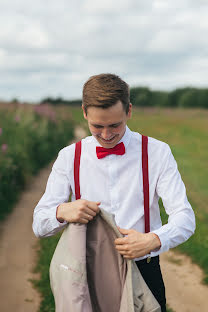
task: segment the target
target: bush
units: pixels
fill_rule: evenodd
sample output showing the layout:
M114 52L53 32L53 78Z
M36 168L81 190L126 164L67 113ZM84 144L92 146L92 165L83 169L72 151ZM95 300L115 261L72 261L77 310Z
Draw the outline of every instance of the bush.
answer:
M37 173L39 169L44 166L55 157L59 149L65 146L72 137L73 133L73 123L70 118L70 114L66 112L64 115L60 116L59 112L53 111L49 105L23 105L19 104L14 106L7 104L8 108L0 107L0 219L2 219L8 214L21 191L24 187L27 181L30 176Z

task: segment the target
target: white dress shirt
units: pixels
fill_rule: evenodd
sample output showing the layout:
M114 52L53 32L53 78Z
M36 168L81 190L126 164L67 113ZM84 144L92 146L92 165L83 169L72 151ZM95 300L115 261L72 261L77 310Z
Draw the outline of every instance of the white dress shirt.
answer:
M140 232L144 233L144 215L142 170L141 151L141 143L142 137L138 132L133 132L126 126L125 134L119 142L123 142L125 146L126 151L124 155L109 155L102 159L98 159L96 153L96 146L101 146L94 136L88 136L82 140L82 149L80 165L80 186L81 198L91 201L101 202L100 207L115 215L115 220L118 226L127 229L134 229ZM158 235L161 242L161 249L151 252L151 256L155 256L186 241L194 232L195 228L195 216L190 204L187 199L185 187L178 170L176 162L172 154L169 146L165 143L150 137L149 136L148 145L149 181L150 213L150 231ZM33 231L37 237L45 237L53 235L65 227L68 222L60 223L56 218L56 210L58 205L65 202L68 202L70 193L72 190L72 201L75 201L74 171L74 158L75 144L71 144L60 151L49 176L45 192L34 210L33 221ZM158 201L159 197L161 197L167 214L169 215L168 223L162 226ZM141 259L146 257L136 258Z

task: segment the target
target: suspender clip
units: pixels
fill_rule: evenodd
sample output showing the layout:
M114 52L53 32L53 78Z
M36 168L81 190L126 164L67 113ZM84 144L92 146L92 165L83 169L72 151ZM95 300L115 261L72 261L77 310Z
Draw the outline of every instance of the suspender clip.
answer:
M150 255L148 258L147 256L147 263L150 263L151 259Z

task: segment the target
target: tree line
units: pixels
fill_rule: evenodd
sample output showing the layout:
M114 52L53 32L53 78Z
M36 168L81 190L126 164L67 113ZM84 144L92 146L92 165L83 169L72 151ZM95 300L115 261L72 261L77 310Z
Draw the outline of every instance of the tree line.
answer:
M197 108L208 108L208 89L204 88L198 88L190 87L178 88L170 92L166 91L158 91L152 90L147 87L134 87L130 89L130 100L133 105L140 107L181 107L186 108L184 107ZM41 105L46 103L54 105L71 105L80 106L82 102L81 100L67 100L60 97L56 98L49 97L42 100Z

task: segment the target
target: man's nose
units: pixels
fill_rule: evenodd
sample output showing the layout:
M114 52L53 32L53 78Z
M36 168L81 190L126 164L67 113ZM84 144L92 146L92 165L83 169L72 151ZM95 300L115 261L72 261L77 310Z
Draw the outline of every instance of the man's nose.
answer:
M111 133L109 129L107 128L103 128L102 133L103 140L104 139L109 139L111 137Z

